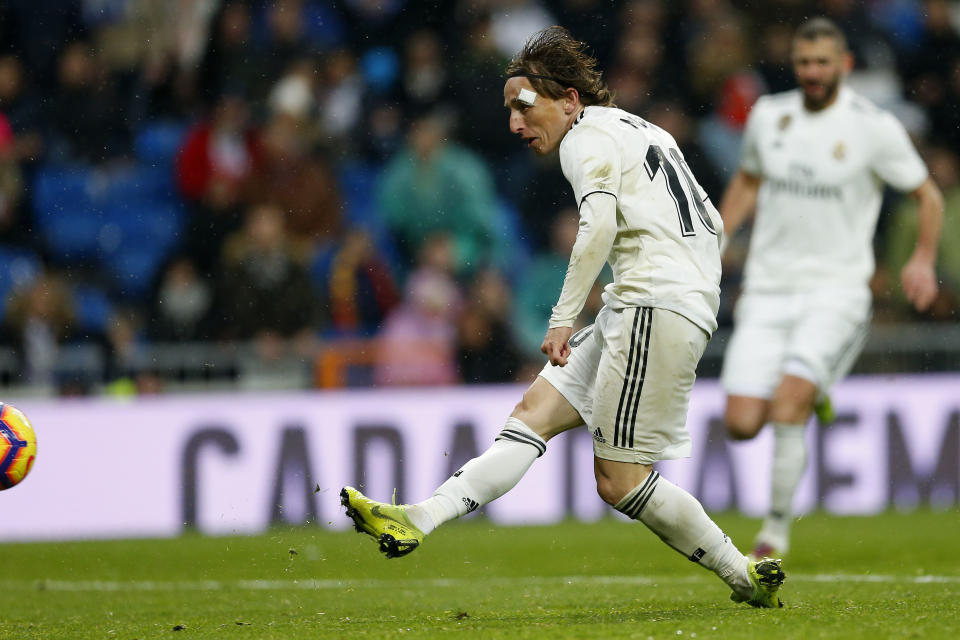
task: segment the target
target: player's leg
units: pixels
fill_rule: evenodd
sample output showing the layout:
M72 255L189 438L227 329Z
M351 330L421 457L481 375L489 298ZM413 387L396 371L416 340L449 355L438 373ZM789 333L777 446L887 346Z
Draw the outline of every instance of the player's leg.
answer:
M789 537L793 511L792 507L793 499L806 467L808 457L805 428L812 411L817 394L817 385L805 378L787 374L783 378L771 402L770 415L774 436L771 477L770 507L754 543L753 556L782 555L789 550Z
M735 440L752 439L768 421L771 398L782 375L782 366L793 318L793 304L790 296L748 294L739 299L735 312L735 328L725 351L721 379L727 398L724 420L729 436Z
M777 593L785 577L777 561L768 559L751 561L743 555L717 525L712 521L696 498L652 469L651 465L619 462L595 458L595 469L599 493L604 500L626 515L643 523L667 544L689 560L715 573L733 590L733 600L759 607L774 608L782 605Z
M547 441L559 433L583 424L582 411L587 411L600 352L590 326L571 338L572 352L565 367L554 367L548 364L525 393L491 446L479 456L469 461L437 488L430 498L412 505L391 505L370 500L350 486L341 491L341 500L358 530L380 541L380 550L390 557L402 556L417 548L425 536L443 523L462 516L499 497L516 485L537 458L545 453Z
M818 401L826 394L833 382L847 373L863 347L870 314L869 292L860 290L812 292L803 301L804 315L798 321L785 358L783 377L771 400L770 419L774 427L774 445L770 509L756 540L754 555L785 554L790 547L790 533L793 517L793 499L804 473L808 459L806 427Z
M583 424L583 420L565 397L543 378L538 376L516 407L492 445L481 455L467 462L435 491L431 498L407 508L408 515L425 534L447 521L460 517L498 498L516 485L537 458L545 453L547 441L559 433Z
M606 318L602 327L603 351L598 368L593 415L595 467L599 495L627 516L642 522L668 544L688 558L715 572L733 589L737 600L760 606L779 606L776 592L783 578L777 563L761 564L764 586L752 579L751 568L761 581L756 569L707 515L696 498L651 469L656 460L689 457L692 447L686 427L686 414L697 365L708 340L707 334L681 315L661 309L641 308L624 310L614 317Z
M724 422L729 436L735 440L745 440L754 438L766 423L769 411L770 401L766 398L761 398L738 395L728 395L724 415Z

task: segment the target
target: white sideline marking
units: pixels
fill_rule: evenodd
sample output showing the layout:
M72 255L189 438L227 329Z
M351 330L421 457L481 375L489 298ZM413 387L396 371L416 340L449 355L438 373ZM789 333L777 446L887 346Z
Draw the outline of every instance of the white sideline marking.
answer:
M681 584L706 582L712 578L708 576L571 576L567 577L547 577L387 580L358 580L312 579L302 580L164 581L43 580L39 581L0 579L0 589L29 589L68 592L181 591L202 591L237 590L253 591L362 589L391 588L403 585L413 588L442 588L483 585L496 586L521 585L537 586L618 584L623 585L652 586L659 584ZM789 582L920 584L960 584L960 575L929 575L913 576L870 574L789 574Z

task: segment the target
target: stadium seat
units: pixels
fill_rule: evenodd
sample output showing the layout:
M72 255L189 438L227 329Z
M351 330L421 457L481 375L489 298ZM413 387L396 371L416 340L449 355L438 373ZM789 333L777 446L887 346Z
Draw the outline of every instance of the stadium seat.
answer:
M0 245L0 319L4 316L7 299L14 290L28 285L35 279L42 269L42 265L38 256L30 251L7 245Z
M36 223L42 238L57 261L66 262L91 258L96 253L99 232L102 225L101 209L108 182L104 175L86 167L45 167L39 170L33 184Z
M109 184L105 196L105 206L120 206L144 201L153 202L171 202L177 199L174 189L173 168L159 165L138 164L130 167L115 171L111 174Z
M186 124L173 120L166 120L149 123L141 128L135 135L134 142L135 153L139 161L148 166L154 166L161 165L172 166L173 159L178 150L186 131Z
M98 287L91 285L78 285L73 288L73 296L77 322L77 328L84 334L103 334L106 330L112 311L112 304L105 291Z
M132 200L125 202L115 202L104 210L103 221L105 225L111 226L111 233L117 233L108 246L100 246L104 251L108 253L125 244L131 243L135 245L151 245L165 252L169 250L179 242L185 216L183 209L179 204L167 202L152 202L144 200Z
M118 295L123 298L143 300L150 293L153 283L162 264L167 257L167 253L150 244L139 244L126 243L107 255L103 260L103 264L113 281Z
M116 203L104 211L104 225L101 235L100 260L117 287L118 294L124 297L142 298L149 293L158 270L180 240L185 217L182 207L176 203L153 203L144 201L121 204Z
M343 202L343 209L348 226L361 228L369 234L375 246L394 268L398 267L400 260L394 237L377 213L376 188L381 172L380 168L373 165L358 163L351 163L342 167L337 176Z

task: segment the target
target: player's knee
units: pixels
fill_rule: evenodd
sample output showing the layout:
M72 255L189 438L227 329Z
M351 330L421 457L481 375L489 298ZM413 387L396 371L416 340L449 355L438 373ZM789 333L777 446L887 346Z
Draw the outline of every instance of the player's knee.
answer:
M612 506L616 505L630 489L624 489L612 478L605 476L597 475L597 492L603 501Z
M724 418L724 423L729 437L734 440L746 440L751 439L756 436L765 423L763 416L732 414L729 411Z

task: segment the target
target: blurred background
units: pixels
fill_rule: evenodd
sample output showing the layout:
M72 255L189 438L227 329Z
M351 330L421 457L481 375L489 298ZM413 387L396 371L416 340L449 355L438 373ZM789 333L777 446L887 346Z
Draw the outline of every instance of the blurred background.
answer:
M578 226L573 197L555 158L538 159L511 137L502 103L503 66L534 30L561 23L591 46L621 107L663 126L675 136L695 174L715 202L737 164L741 129L756 97L794 87L789 58L793 28L809 15L827 14L845 30L857 61L849 84L905 123L947 200L940 260L941 294L929 312L916 314L901 295L898 274L915 241L915 217L910 198L888 194L876 236L875 327L856 372L956 371L960 362L960 156L960 3L943 0L169 0L0 0L0 388L17 397L491 383L528 381L543 364L539 347ZM749 229L736 237L725 262L720 327L701 365L701 376L716 376L736 299ZM589 319L599 306L599 284L583 315Z

